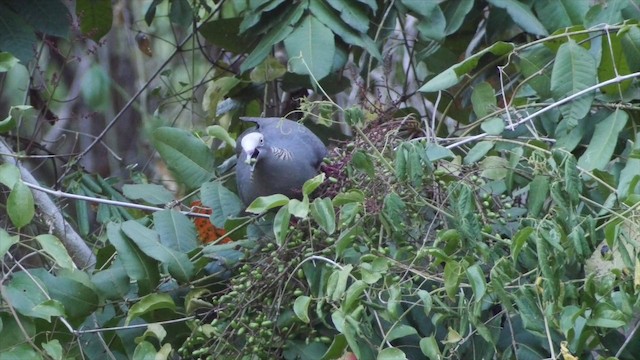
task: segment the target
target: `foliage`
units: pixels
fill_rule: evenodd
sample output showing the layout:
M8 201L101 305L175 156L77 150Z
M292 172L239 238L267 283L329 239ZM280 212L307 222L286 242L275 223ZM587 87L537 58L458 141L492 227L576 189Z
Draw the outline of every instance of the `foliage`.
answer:
M48 112L69 110L52 101L79 83L47 82L48 104L33 101L39 91L30 92L30 104L5 103L7 118L1 122L3 162L0 177L5 197L0 238L3 275L0 287L0 353L13 358L137 358L141 357L333 359L482 359L600 358L633 359L639 348L640 257L638 209L640 186L638 91L640 31L637 2L616 0L604 4L554 0L422 1L221 1L153 0L141 15L150 32L134 37L142 56L159 56L162 47L148 37L161 26L185 33L146 83L86 146L69 157L64 167L50 166L51 185L65 188L50 194L74 200L71 207L58 203L67 214L62 232L48 233L61 225L39 217L46 210L38 195L47 189L25 177L33 171L14 159L37 161L23 140L53 119ZM243 130L238 115L288 114L315 120L306 123L325 138L339 138L321 174L305 184L301 200L278 195L260 198L245 209L233 190L234 139ZM24 64L40 77L47 74L32 62L32 47L54 38L63 45L48 54L74 46L68 31L88 42L114 32L111 1L76 1L74 10L59 1L0 1L2 25L25 36L0 38L0 69L10 74ZM108 176L79 167L148 86L156 111L137 110L144 121L144 143L152 146L165 165L172 190L154 183L152 170L131 166ZM108 113L115 83L100 64L89 64L76 90L78 101ZM173 57L205 39L216 51L190 51L192 58L206 58L211 64L169 66ZM76 230L94 258L86 259L71 251ZM354 136L343 137L330 127L339 120ZM133 125L119 136L132 143ZM45 23L47 10L64 17ZM79 18L79 29L71 28L70 12ZM202 67L208 69L203 81L194 80ZM294 101L284 94L305 94ZM91 259L91 268L77 268ZM189 107L199 100L203 108Z

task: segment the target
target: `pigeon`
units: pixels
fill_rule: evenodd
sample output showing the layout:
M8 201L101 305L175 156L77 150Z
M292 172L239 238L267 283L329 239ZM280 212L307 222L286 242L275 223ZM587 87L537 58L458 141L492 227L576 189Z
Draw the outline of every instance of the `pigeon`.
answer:
M276 194L282 194L290 198L300 198L302 194L302 184L317 175L324 158L327 154L327 149L321 140L307 128L300 123L282 118L272 118L240 117L244 121L253 122L257 125L249 129L240 135L236 143L237 164L236 169L236 181L238 193L243 203L248 206L258 197Z

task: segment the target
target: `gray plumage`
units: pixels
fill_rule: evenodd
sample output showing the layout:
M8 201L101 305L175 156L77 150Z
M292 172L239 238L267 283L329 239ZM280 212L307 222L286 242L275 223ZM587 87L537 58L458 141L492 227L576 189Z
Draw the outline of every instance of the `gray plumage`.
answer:
M274 194L282 194L291 198L300 197L302 185L307 180L317 175L322 162L327 153L327 149L319 138L304 126L296 122L280 118L257 118L241 117L242 120L256 123L256 127L250 128L239 136L236 145L236 151L238 158L236 168L236 180L238 193L244 204L248 205L259 196L266 196Z

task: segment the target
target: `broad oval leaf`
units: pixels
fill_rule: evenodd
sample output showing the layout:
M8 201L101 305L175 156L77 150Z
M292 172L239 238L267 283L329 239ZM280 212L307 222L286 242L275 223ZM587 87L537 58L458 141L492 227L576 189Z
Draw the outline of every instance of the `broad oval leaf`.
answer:
M578 165L585 170L603 169L610 160L618 141L618 136L625 126L628 120L628 114L623 110L617 109L608 117L596 125L594 133L589 145L578 161Z
M142 200L150 204L157 205L166 204L174 200L173 194L163 186L155 184L125 184L122 188L123 194L128 198L134 200Z
M159 235L161 243L169 248L183 253L187 253L194 249L198 246L196 231L194 223L183 214L173 209L167 209L153 213L155 228Z
M166 127L160 127L153 132L154 145L176 178L185 184L188 188L193 189L198 187L212 177L213 167L213 156L210 150L205 144L190 133L181 129Z
M314 219L326 233L330 235L334 233L336 228L335 213L332 202L330 198L320 198L313 201L310 208L311 214Z
M37 235L35 239L41 247L43 251L53 258L56 265L62 268L69 269L74 269L75 266L65 247L59 239L53 235L47 234Z
M166 294L150 294L145 296L141 299L129 309L125 323L125 326L129 324L134 318L138 317L158 309L167 309L172 311L176 309L176 305L170 295Z
M213 225L219 228L223 228L228 218L236 216L242 211L242 203L239 197L234 193L225 187L218 181L217 181L203 183L200 190L201 194L202 203L206 206L212 209L211 217L211 221Z
M294 302L293 307L294 312L299 319L305 323L309 323L310 321L308 313L308 308L311 301L311 298L307 296L298 296Z
M32 219L35 213L34 201L32 191L21 181L16 181L7 200L7 211L10 219L16 228L21 228L29 223Z

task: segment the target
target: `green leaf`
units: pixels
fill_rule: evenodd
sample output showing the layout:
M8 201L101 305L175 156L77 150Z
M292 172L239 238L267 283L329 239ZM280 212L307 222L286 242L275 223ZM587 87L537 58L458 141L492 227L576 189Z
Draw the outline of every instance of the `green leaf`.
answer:
M0 182L4 185L9 188L13 188L15 184L20 178L20 171L15 165L7 163L2 163L4 164L0 164Z
M485 132L490 135L497 135L495 136L502 134L503 131L505 127L504 121L500 118L496 117L493 117L486 120L481 123L481 129Z
M506 178L510 170L508 160L502 157L496 156L487 156L479 163L479 167L482 171L480 176L493 180L502 180Z
M50 357L56 360L62 360L63 358L63 349L58 339L52 339L46 343L42 343L41 346Z
M334 233L336 229L335 216L335 211L332 202L330 198L319 198L314 200L310 207L310 211L313 218L328 235L330 235Z
M446 293L451 300L454 300L458 291L459 287L461 270L461 265L457 261L451 260L445 264L444 273L444 281L445 289Z
M480 141L470 149L464 159L464 164L471 164L475 163L484 157L494 146L496 142L490 141Z
M118 256L127 274L131 279L136 280L141 294L147 294L154 290L158 283L160 278L157 263L150 257L141 251L129 238L125 237L120 224L112 223L107 223L107 238L112 245L116 248Z
M153 213L153 216L155 228L160 238L160 242L169 248L179 252L186 253L190 252L198 246L196 229L194 223L185 215L173 209L167 209Z
M635 72L640 70L640 29L636 26L629 26L623 34L621 40L623 45L622 49L625 55L627 63L629 64L630 70Z
M502 56L507 54L514 50L515 46L514 44L502 42L496 42L496 43L469 57L462 62L452 66L443 72L439 74L430 80L418 90L422 92L435 92L447 89L459 83L462 78L476 68L480 59L487 53L491 53L497 56Z
M523 76L528 80L527 84L531 86L536 92L541 99L546 99L552 96L551 89L551 68L549 65L554 58L554 53L547 47L542 44L538 44L526 49L518 54L519 58L518 64Z
M59 275L55 276L51 274L45 269L41 268L37 268L30 271L32 275L38 278L46 286L45 288L51 298L64 306L65 311L65 315L72 319L83 319L97 309L99 304L99 299L96 293L90 286L92 286L86 274L79 272L69 272L66 270L61 271ZM87 284L78 279L72 277L73 274L78 274L77 277L86 276ZM50 305L46 311L51 311Z
M273 229L275 237L276 243L279 246L283 246L285 239L289 232L290 221L291 217L287 206L282 206L278 211L275 216L273 222Z
M340 14L340 18L353 29L361 33L367 33L370 25L370 20L367 13L360 5L355 2L347 2L339 0L327 0L327 3L332 7Z
M428 291L423 290L419 290L418 289L417 294L420 299L422 303L422 307L423 311L426 316L430 316L431 311L432 309L433 301L431 295Z
M15 227L20 228L30 223L35 213L34 200L30 189L21 181L17 181L13 187L7 201L7 211L10 219Z
M351 312L360 305L359 299L360 301L361 296L368 287L368 284L361 280L356 280L350 285L345 294L345 299L341 306L345 313L349 313Z
M451 150L446 148L441 145L429 142L426 147L425 151L428 158L432 162L443 159L451 159L455 158L455 154Z
M307 296L298 296L294 302L293 307L294 312L299 319L306 324L310 323L308 312L308 308L311 301L311 298Z
M125 325L126 326L134 319L154 311L162 309L167 309L172 311L176 311L176 306L173 300L170 295L166 294L150 294L141 298L138 302L131 306L127 314Z
M364 194L361 190L357 189L353 189L346 192L342 192L338 194L333 198L333 202L334 206L339 206L344 205L350 203L362 203L364 200Z
M25 20L25 19L14 12L3 3L0 3L0 49L9 53L19 59L22 64L26 66L30 62L34 55L34 50L37 40L34 30Z
M530 217L536 218L545 202L549 193L549 177L542 175L536 175L529 185L529 191L527 205L528 212Z
M128 198L134 200L142 200L150 204L157 205L168 204L174 200L173 194L163 186L155 184L125 184L122 188L123 194Z
M374 166L369 154L368 154L362 150L358 150L354 152L352 157L351 162L354 168L366 174L372 178L375 176L375 171Z
M344 354L348 344L344 335L343 334L335 335L331 344L321 359L322 360L332 360L340 358ZM343 360L349 360L348 358Z
M307 196L305 196L302 201L297 199L293 199L289 200L288 206L288 210L290 214L300 219L306 219L310 210L309 200Z
M430 335L432 336L426 337L421 339L419 343L420 348L423 354L431 360L441 360L441 354L439 348L438 342L436 340L434 335Z
M598 69L598 81L602 82L608 80L624 75L630 74L630 69L623 51L621 38L614 33L607 33L603 35L602 48L602 57ZM600 88L600 91L605 94L617 94L620 96L628 89L632 82L632 78L623 81L605 86Z
M167 247L158 240L158 233L145 227L136 221L131 220L122 223L122 230L140 249L143 252L150 257L157 260L166 265L170 274L180 282L187 282L193 274L194 268L193 264L185 253L175 251Z
M565 44L561 45L557 53L553 67L551 77L551 90L555 99L559 100L595 85L597 81L596 66L595 61L591 54L581 46L576 43L573 39L569 39ZM577 125L577 121L587 115L591 108L591 104L594 97L594 92L589 92L559 107L564 117L570 121L569 130Z
M611 328L612 329L623 327L627 324L627 319L621 311L613 305L606 302L600 302L595 305L595 309L587 321L587 325L595 327Z
M260 63L271 53L272 47L289 36L297 26L299 20L302 16L304 12L304 6L290 6L282 17L282 21L273 22L277 24L271 28L267 34L263 36L258 44L244 61L239 69L243 72L256 66ZM240 26L240 31L244 33L242 23Z
M69 269L71 270L75 268L73 261L69 255L66 249L60 240L56 237L52 235L48 234L45 234L34 237L39 244L43 251L53 258L56 265L62 268Z
M341 269L333 272L330 277L327 285L326 296L332 301L336 302L341 299L345 292L351 271L352 271L353 267L351 264L347 264Z
M169 3L171 4L169 13L169 17L170 21L179 25L185 28L191 25L194 20L193 10L191 6L187 0L173 0Z
M385 348L378 353L377 360L407 360L406 354L401 350L397 348Z
M514 263L516 263L521 250L526 243L530 235L533 233L534 229L528 226L519 230L513 237L511 247L511 256Z
M578 161L578 166L588 171L595 169L603 169L610 160L616 146L620 132L624 129L629 116L624 110L616 109L612 114L602 121L597 124L589 145Z
M230 136L226 129L219 125L207 126L206 130L207 134L214 138L224 141L228 145L232 148L236 148L236 143L234 139Z
M200 190L202 203L206 206L212 209L211 220L213 225L219 228L223 228L228 218L237 216L241 211L243 206L241 201L237 195L222 185L222 183L217 181L203 183Z
M4 289L3 296L9 305L11 306L21 314L27 316L40 318L51 322L51 316L64 316L64 311L57 314L52 314L48 311L37 311L34 307L48 300L48 294L41 289L46 289L45 284L39 283L39 279L30 277L26 272L21 271L13 273L11 280L7 284L3 285Z
M213 156L210 149L200 140L187 131L181 129L166 127L160 127L153 132L153 141L156 148L171 170L178 180L184 183L188 188L192 189L197 188L212 177L213 167Z
M262 196L257 198L247 207L246 212L256 214L260 214L270 209L281 206L287 205L289 202L289 198L284 195L280 194L276 194L268 196Z
M541 36L547 36L548 33L542 24L532 12L528 6L521 2L516 0L486 0L491 4L499 8L505 9L515 23L528 33Z
M97 42L110 31L113 21L113 10L110 0L76 0L76 14L78 17L80 24L80 29L83 35L87 36Z
M494 90L490 84L486 82L481 82L474 87L471 97L471 100L474 112L479 119L497 110L497 103L496 96Z
M343 42L360 47L367 51L369 55L379 60L383 59L377 47L376 43L369 37L367 33L359 32L353 30L344 23L335 13L321 1L311 1L308 8L315 17L334 33L342 38Z
M250 78L253 83L258 84L262 84L273 81L280 78L287 73L287 68L281 63L280 60L270 55L269 55L266 60L251 70L250 74Z
M20 238L19 235L10 236L5 230L0 228L0 258L4 258L5 255L12 245L18 243Z
M584 17L589 7L589 3L587 2L570 0L538 0L533 3L538 16L537 18L545 25L547 29L551 31L562 28L569 27L573 25L583 25Z
M362 231L362 226L358 225L354 225L348 229L341 232L336 243L336 254L338 257L342 257L347 249L349 249L351 245L357 236L359 236Z
M418 334L417 330L414 327L402 324L400 324L396 326L386 335L386 341L391 341L404 337Z
M486 285L485 276L482 270L478 264L474 264L466 269L466 273L474 294L474 298L475 302L481 302L486 292Z
M71 16L66 5L62 1L58 0L40 1L42 0L7 0L6 3L31 26L37 31L49 35L58 37L67 38L71 25Z
M16 118L20 118L26 110L32 109L32 106L28 105L18 105L16 106L11 106L10 111L9 109L8 115L4 120L0 121L0 133L8 132L8 131L12 130L16 127L17 121L16 123Z
M472 0L461 0L459 1L448 1L441 4L442 10L445 15L447 25L445 31L445 35L450 35L456 32L461 27L464 22L466 18L468 13L473 9L474 1Z
M123 298L130 290L130 281L126 271L121 261L116 261L111 267L93 274L91 280L101 297L112 300L118 300ZM144 294L143 287L141 284L137 284L140 286L139 294Z
M303 184L302 191L303 195L307 196L312 194L324 181L326 176L324 172L321 172L321 173L312 178L308 180Z
M246 40L252 40L251 34L245 34L245 36L240 36L239 34L242 18L238 17L232 18L221 18L206 22L199 27L200 34L209 42L219 47L236 54L244 52L249 47L250 42ZM248 35L249 39L245 39Z

